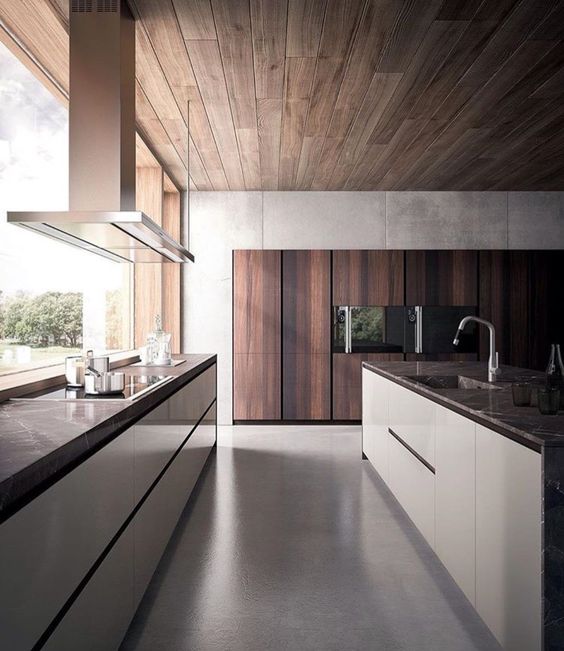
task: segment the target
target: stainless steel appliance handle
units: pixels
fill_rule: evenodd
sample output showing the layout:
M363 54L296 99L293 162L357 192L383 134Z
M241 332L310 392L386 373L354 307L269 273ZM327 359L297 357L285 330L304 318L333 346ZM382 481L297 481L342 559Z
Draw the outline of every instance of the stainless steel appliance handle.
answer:
M351 310L350 306L346 306L345 309L345 353L352 353L352 329Z
M415 340L415 353L423 353L423 306L415 306L416 323Z

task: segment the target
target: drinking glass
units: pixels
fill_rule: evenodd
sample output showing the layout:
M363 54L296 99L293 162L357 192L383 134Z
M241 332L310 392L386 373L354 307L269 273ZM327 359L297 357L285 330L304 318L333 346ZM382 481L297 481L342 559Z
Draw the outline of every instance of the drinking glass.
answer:
M560 398L560 389L557 387L550 387L539 387L538 392L538 407L541 414L548 415L554 415L558 413Z
M513 404L516 406L529 406L531 402L532 387L529 382L516 382L512 384L512 390Z

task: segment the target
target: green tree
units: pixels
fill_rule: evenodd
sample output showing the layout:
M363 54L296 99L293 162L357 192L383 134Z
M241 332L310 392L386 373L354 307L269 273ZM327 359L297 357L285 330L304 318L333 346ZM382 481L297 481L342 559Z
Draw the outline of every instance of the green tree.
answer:
M52 341L58 345L68 345L74 347L78 346L82 331L83 324L82 307L82 294L78 293L47 292L34 297L27 295L18 295L6 301L3 307L3 336L25 344L46 346Z

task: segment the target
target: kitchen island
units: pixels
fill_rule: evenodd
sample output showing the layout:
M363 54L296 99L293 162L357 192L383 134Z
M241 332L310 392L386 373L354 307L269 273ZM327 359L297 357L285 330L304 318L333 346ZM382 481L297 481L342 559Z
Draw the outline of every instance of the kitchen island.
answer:
M497 382L488 384L485 364L457 362L384 362L363 364L363 455L367 458L504 648L516 651L563 649L564 575L564 492L561 487L564 476L564 415L542 416L536 407L513 407L511 381L543 382L543 374L505 366Z
M216 355L184 355L180 364L173 367L128 367L119 369L139 375L157 375L171 378L133 400L119 399L55 400L33 399L6 401L0 405L0 567L2 582L0 589L0 647L12 650L38 648L58 650L84 648L109 650L118 647L216 440Z

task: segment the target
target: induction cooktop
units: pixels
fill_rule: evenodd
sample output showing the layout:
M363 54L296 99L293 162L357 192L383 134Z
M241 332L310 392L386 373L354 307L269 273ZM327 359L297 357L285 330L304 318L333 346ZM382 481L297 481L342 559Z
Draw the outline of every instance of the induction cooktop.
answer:
M125 400L132 401L173 379L173 376L153 375L134 375L126 372L125 379L125 387L123 393L93 395L85 393L84 387L78 388L69 387L65 386L45 389L36 393L17 399L20 400L57 400L62 401L85 400Z

